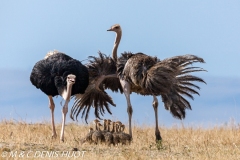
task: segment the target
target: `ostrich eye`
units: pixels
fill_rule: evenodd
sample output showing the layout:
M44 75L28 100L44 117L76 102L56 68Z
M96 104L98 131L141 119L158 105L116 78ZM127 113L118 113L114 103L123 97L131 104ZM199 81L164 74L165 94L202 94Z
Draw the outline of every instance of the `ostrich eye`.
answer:
M118 27L118 26L114 28L116 29L120 28Z

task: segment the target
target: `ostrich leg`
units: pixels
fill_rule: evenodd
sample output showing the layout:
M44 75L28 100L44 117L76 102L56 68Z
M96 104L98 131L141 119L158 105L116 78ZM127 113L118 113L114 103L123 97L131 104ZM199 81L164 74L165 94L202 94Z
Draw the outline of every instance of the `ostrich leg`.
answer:
M132 113L133 111L132 106L130 100L130 85L127 81L123 80L120 80L121 86L122 84L123 91L125 95L127 102L128 107L127 110L129 118L129 133L132 138L132 130L131 125Z
M68 111L68 109L69 97L65 102L65 103L62 110L62 126L60 139L63 143L64 141L64 131L65 127L66 115Z
M155 122L156 126L155 127L155 131L156 141L162 140L158 126L158 100L155 95L154 97L153 95L153 103L152 104L154 109L155 115Z
M55 106L54 102L52 98L52 96L48 96L49 100L49 107L51 111L51 116L52 130L52 138L56 138L57 136L55 128L54 117L54 112Z

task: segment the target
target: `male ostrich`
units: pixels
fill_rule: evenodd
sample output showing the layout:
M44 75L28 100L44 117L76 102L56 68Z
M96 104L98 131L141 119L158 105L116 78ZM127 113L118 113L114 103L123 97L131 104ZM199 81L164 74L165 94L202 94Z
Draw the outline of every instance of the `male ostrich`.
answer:
M49 107L51 111L52 135L53 138L56 138L57 134L56 133L54 121L54 111L55 105L52 97L59 95L65 100L65 103L62 110L62 126L60 140L64 141L64 129L65 125L66 115L68 111L68 104L72 95L79 94L83 94L88 86L89 80L89 76L87 68L83 65L82 65L80 61L76 60L65 54L57 51L53 51L48 53L43 60L38 61L33 68L30 76L30 80L34 86L44 92L48 96L49 102Z

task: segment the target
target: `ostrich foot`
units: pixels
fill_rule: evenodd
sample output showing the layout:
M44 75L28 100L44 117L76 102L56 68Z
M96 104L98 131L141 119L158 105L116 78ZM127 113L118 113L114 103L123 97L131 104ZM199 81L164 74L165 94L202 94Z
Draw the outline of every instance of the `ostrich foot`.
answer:
M157 141L161 141L162 139L162 138L159 131L157 131L155 132L156 140Z
M57 138L57 134L52 134L52 139L56 139Z

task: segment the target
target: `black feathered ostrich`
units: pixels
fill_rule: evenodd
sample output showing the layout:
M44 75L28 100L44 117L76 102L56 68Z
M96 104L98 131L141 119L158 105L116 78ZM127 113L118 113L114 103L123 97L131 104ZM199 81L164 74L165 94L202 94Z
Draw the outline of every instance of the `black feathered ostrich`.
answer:
M205 71L204 69L197 67L188 66L196 62L204 63L204 60L194 55L190 55L176 56L171 58L165 59L161 61L156 57L149 56L142 53L133 54L129 52L124 52L121 57L117 58L117 49L121 39L122 33L120 25L116 24L111 27L108 31L112 31L116 32L116 37L112 53L112 57L111 60L113 60L116 66L116 71L114 76L112 73L112 78L117 75L121 85L120 88L116 82L115 88L122 89L125 95L127 102L127 110L129 118L129 133L132 137L132 131L131 122L133 109L130 101L130 97L131 91L143 95L149 95L153 96L153 106L155 114L155 132L156 140L162 140L158 126L158 101L157 96L161 96L165 107L176 118L182 119L185 118L185 109L191 109L191 104L182 96L186 96L193 99L193 94L200 94L195 90L200 88L192 82L196 81L205 83L205 81L198 77L191 75L192 72ZM86 104L79 103L82 99L77 97L75 102L79 102L74 104L74 108L79 111L78 115L81 110L75 108L85 108ZM94 59L90 62L89 66L97 66L98 62L97 60L102 59L102 61L106 61L107 57L98 58L94 57ZM107 86L106 81L99 80L98 84L101 86ZM98 112L96 107L94 112ZM105 89L102 87L100 87L100 89ZM84 115L85 111L84 109L83 113Z
M82 65L80 61L76 60L65 54L57 51L52 51L47 54L44 59L37 62L33 68L30 76L30 80L34 86L44 92L48 96L49 102L49 107L51 111L52 135L53 138L56 138L57 134L56 133L54 121L54 111L55 105L52 97L59 95L65 100L65 103L62 110L62 126L60 140L64 142L64 129L65 125L66 115L68 111L68 104L72 95L79 94L83 94L88 86L89 80L89 76L87 68L83 65Z

